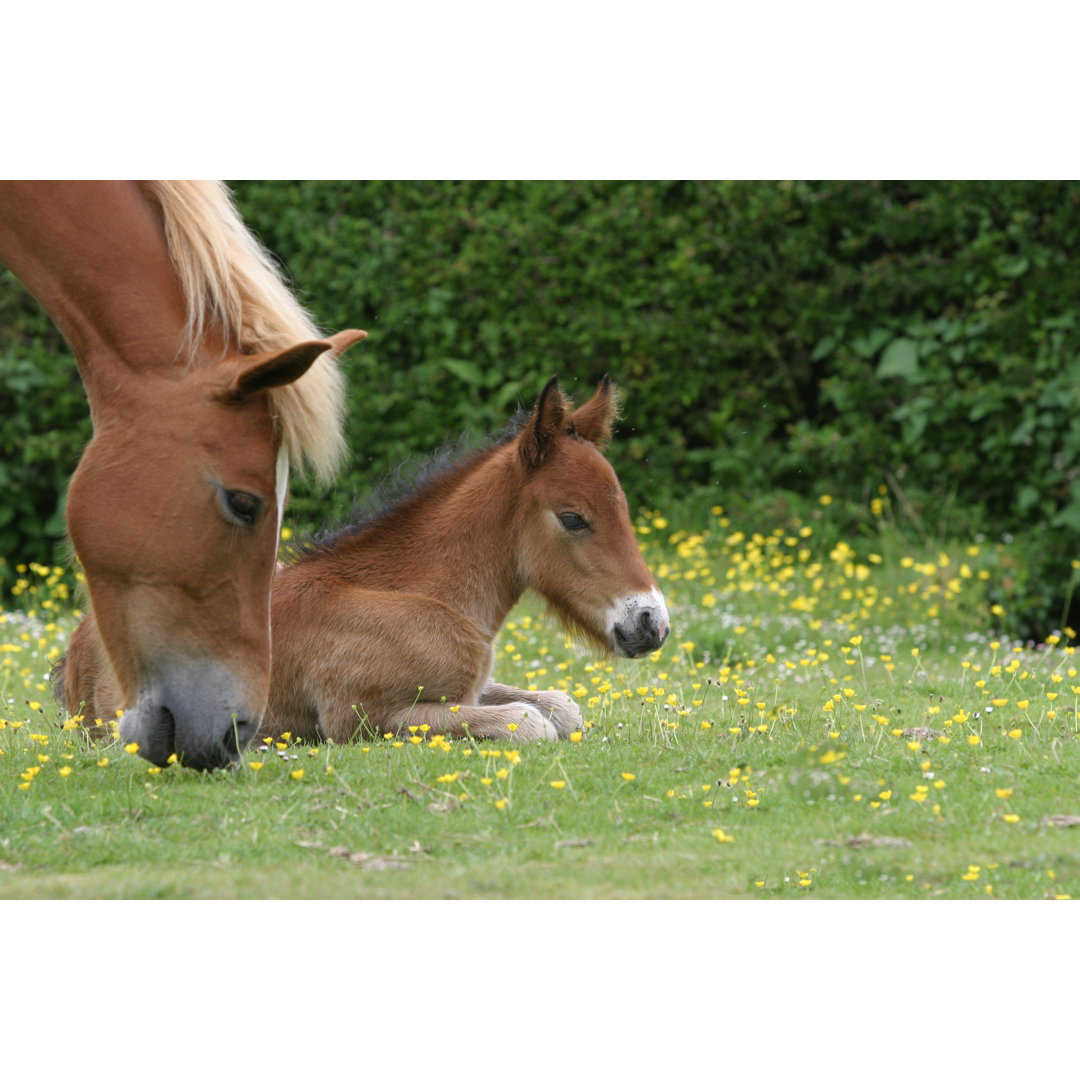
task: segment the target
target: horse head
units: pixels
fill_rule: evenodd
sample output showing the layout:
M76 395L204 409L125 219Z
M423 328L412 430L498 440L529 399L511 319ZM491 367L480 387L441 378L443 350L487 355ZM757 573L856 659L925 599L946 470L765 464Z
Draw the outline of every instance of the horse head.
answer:
M328 340L307 342L258 356L238 354L179 371L171 364L135 380L125 378L119 364L97 363L93 372L94 435L72 479L67 502L68 530L85 572L95 616L125 710L119 727L122 739L138 743L141 755L162 766L175 755L187 765L208 770L234 762L257 729L268 697L270 652L269 595L288 480L288 462L270 391L294 383L328 350L340 351L365 335L347 330Z
M596 646L624 657L641 658L661 647L671 627L665 602L637 544L624 495L614 470L601 452L610 441L617 414L617 391L605 374L592 398L577 410L553 377L546 385L517 439L517 467L523 472L518 527L522 539L520 573L525 584L539 593L567 626L582 631Z

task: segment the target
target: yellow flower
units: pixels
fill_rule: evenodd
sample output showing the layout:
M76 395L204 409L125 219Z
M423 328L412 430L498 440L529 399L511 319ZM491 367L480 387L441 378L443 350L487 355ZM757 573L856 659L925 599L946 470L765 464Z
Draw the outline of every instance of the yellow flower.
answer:
M566 786L566 781L562 780L550 781L550 786L556 790L560 790Z
M1003 819L1006 823L1010 823L1010 824L1018 822L1020 820L1019 815L1013 813L1003 815Z
M1013 788L995 788L994 790L996 796L1002 799L1006 799L1013 794Z
M719 828L711 830L711 834L716 838L718 842L734 842L734 837L727 833L722 828Z
M574 743L581 743L584 734L580 731L572 731L569 736L570 741Z
M132 755L137 754L140 748L138 742L132 742L125 745L123 749L127 753Z
M59 775L64 778L65 778L71 774L72 770L71 766L64 766L59 769Z
M981 740L979 735L973 733L967 737L968 743L973 746L979 745Z
M628 772L622 772L621 775L623 780L627 782L635 781L636 775L632 773Z
M302 780L304 773L304 769L300 768L292 771L289 776L295 780Z
M261 761L249 761L249 766L252 770L257 771L262 768L264 763Z
M1008 737L1015 740L1021 738L1023 734L1022 730L1018 728L1015 728L1008 731Z

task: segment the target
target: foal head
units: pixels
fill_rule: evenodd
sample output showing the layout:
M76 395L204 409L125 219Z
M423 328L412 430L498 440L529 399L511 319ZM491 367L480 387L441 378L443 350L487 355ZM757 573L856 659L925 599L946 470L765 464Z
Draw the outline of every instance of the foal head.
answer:
M639 550L623 493L615 473L600 451L608 444L617 411L616 388L606 375L592 398L575 411L554 378L547 384L515 442L522 484L517 535L521 536L520 571L525 585L538 592L566 624L585 633L594 644L625 657L641 658L661 647L671 627L665 602Z
M328 349L340 350L364 334L348 331L326 341L311 341L267 354L241 355L182 371L169 367L132 381L120 368L94 369L94 435L71 481L67 507L69 532L87 578L97 624L126 709L120 725L121 738L139 743L141 755L161 766L175 753L189 767L214 768L233 762L257 728L268 697L270 647L269 596L288 475L288 461L269 391L295 382Z

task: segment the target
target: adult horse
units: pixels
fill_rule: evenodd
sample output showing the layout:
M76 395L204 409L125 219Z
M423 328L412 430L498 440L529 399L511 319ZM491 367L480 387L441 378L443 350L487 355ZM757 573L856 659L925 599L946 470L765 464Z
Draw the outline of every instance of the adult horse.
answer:
M258 727L267 699L270 665L269 599L289 463L309 462L320 475L331 475L342 451L342 383L331 357L365 335L349 330L323 341L237 213L223 184L202 181L38 182L0 183L0 259L40 302L73 349L88 398L94 432L69 485L67 527L85 575L103 650L99 657L117 688L121 736L160 766L176 755L186 765L207 770L234 761ZM67 705L78 712L79 697L68 690ZM70 668L64 675L71 688L80 682Z
M427 725L435 733L532 740L565 737L582 723L577 705L563 692L525 690L491 682L494 636L526 588L535 589L564 623L602 651L639 659L660 648L670 628L666 606L638 547L621 487L601 448L608 442L617 406L613 384L605 377L591 400L575 410L554 379L548 383L525 423L509 437L471 456L436 469L411 492L375 516L307 545L299 560L278 570L274 581L272 615L275 639L269 704L260 733L346 742L356 734L399 731L404 725ZM84 674L81 692L99 713L108 710L115 691L91 664L97 645L92 625L84 622L73 636L68 654Z

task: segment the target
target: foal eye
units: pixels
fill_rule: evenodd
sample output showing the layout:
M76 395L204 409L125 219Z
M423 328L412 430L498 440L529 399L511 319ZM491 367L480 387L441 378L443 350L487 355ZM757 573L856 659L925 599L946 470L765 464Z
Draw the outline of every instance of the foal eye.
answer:
M237 521L246 525L254 525L258 517L261 504L257 497L247 493L238 491L225 491L225 499L229 512Z
M563 528L571 532L583 530L588 527L587 522L579 515L575 513L565 513L558 516Z

